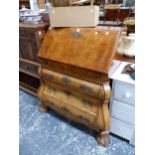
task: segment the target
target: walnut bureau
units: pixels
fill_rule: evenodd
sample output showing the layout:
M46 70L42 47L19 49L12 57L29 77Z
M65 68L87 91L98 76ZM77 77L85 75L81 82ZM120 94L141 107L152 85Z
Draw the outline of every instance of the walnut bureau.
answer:
M115 49L122 30L121 28L111 27L103 27L99 26L95 28L60 28L48 30L46 34L38 55L40 59L41 66L39 70L39 74L41 79L41 85L38 91L38 96L42 102L40 109L42 111L46 111L48 107L55 110L69 119L83 124L96 130L100 132L98 139L98 141L101 145L106 146L109 142L110 119L108 105L111 95L111 91L109 83L108 72L111 65L112 59L115 53Z
M37 24L28 24L20 23L19 26L19 80L20 88L25 91L31 93L31 94L36 96L37 94L37 90L40 84L40 78L38 74L38 67L40 66L37 55L42 42L46 31L47 31L49 23Z

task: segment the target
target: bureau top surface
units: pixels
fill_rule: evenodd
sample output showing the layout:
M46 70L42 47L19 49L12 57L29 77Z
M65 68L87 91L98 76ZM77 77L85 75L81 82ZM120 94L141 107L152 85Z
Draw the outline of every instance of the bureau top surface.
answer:
M38 56L41 58L66 64L91 70L107 74L111 65L112 59L115 53L115 50L116 46L121 30L120 28L109 27L103 27L99 26L95 28L56 28L48 31L45 36L43 43L39 51L39 52Z

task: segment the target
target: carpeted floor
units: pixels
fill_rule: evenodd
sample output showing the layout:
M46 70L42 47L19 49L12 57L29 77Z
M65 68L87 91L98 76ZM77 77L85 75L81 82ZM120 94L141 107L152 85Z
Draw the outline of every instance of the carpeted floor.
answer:
M110 136L112 143L108 147L104 148L96 143L96 138L95 140L96 132L84 126L79 124L73 123L56 113L51 110L48 112L43 113L39 112L38 108L40 103L38 99L20 90L19 96L20 106L19 105L20 110L20 114L19 118L20 124L20 149L19 151L20 155L134 155L135 151L134 147L123 141L112 136Z

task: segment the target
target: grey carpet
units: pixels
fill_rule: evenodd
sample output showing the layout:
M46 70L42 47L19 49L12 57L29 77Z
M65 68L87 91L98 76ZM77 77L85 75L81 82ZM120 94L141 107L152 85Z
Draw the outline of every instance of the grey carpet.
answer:
M134 147L123 141L112 136L110 136L111 140L111 144L108 147L104 148L96 143L96 138L95 140L96 132L84 126L79 124L73 123L51 110L48 112L43 113L39 112L38 108L40 103L38 99L20 90L19 97L20 106L19 107L20 113L19 120L20 124L19 129L19 134L20 142L19 151L20 155L134 155L135 151Z

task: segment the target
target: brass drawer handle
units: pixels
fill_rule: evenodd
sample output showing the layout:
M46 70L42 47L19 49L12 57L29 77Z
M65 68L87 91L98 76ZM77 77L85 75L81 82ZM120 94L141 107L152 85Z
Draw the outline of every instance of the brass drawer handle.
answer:
M82 103L85 105L90 107L92 104L92 102L86 99L82 99Z
M80 87L83 91L88 92L92 92L92 89L89 87L85 85L81 85Z
M71 81L68 77L64 76L63 78L62 76L62 81L66 84L72 83L71 82Z
M89 120L83 116L81 114L79 117L81 121L89 122Z

